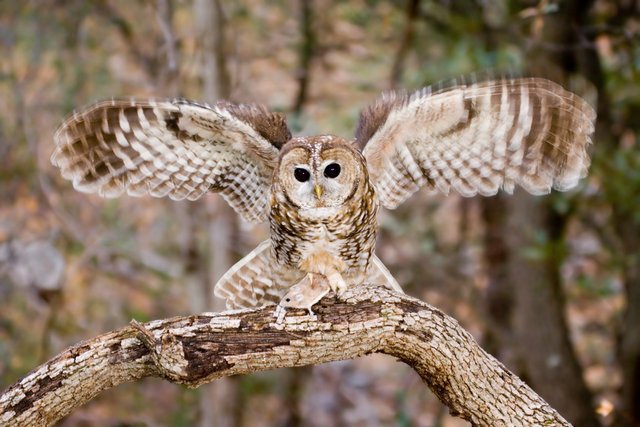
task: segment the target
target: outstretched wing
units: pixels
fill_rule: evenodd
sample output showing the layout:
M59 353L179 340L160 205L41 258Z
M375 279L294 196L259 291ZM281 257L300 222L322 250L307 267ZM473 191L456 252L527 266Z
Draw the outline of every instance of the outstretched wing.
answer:
M186 100L132 100L101 101L70 116L57 131L54 138L56 147L51 159L52 163L60 168L63 177L72 181L77 190L107 197L115 197L125 193L136 196L147 194L157 197L196 200L208 191L220 192L230 205L248 221L258 221L266 219L270 183L280 148L291 136L283 116L258 105L238 105L227 102L220 102L211 106L197 104Z
M511 193L517 183L532 194L547 194L551 189L566 190L576 185L579 179L585 176L590 162L585 148L591 141L590 136L594 130L595 111L585 100L550 81L538 78L503 79L459 85L439 90L426 88L409 95L395 93L385 94L362 112L356 136L368 164L370 176L384 207L394 209L422 186L445 193L452 189L465 196L494 195L501 187Z

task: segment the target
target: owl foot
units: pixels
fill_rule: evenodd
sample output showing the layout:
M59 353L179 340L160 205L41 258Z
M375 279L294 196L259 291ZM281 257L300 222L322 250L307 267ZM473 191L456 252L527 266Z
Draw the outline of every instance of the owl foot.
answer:
M335 292L337 296L341 296L346 290L348 286L341 274L337 272L333 272L326 276L329 283L330 289Z
M347 285L340 272L346 271L347 267L344 261L324 251L318 251L308 256L300 262L299 269L308 273L307 278L314 274L326 277L330 288L333 291L339 296L347 289Z

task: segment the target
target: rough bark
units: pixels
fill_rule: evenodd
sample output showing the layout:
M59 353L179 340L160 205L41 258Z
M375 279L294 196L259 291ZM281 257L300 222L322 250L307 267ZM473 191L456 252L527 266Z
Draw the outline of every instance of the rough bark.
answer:
M0 424L16 426L50 425L104 390L122 383L148 376L159 376L173 382L195 387L222 377L282 367L301 366L354 358L376 352L384 353L398 358L414 369L451 412L477 425L570 425L522 381L478 346L470 334L453 319L426 303L376 286L364 285L349 289L339 301L331 294L317 305L314 318L304 310L291 310L281 323L276 322L273 305L257 309L211 313L153 321L143 325L136 323L73 346L36 369L0 395Z

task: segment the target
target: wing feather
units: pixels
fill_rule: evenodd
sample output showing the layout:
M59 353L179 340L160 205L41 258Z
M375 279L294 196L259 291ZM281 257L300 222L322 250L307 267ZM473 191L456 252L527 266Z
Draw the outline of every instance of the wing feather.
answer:
M368 163L369 173L383 205L388 208L395 208L421 187L446 193L452 189L464 196L493 195L501 188L511 193L517 184L533 194L546 194L553 188L563 191L574 187L587 171L589 160L586 150L594 130L595 112L586 101L549 80L537 78L504 79L455 85L447 88L425 88L412 94L392 93L385 94L361 114L356 139Z
M195 200L210 191L219 192L236 211L249 221L266 220L269 186L280 148L291 136L283 116L256 105L239 105L223 102L208 106L184 100L131 100L101 101L70 116L57 131L54 138L56 147L51 159L53 164L60 168L63 177L72 181L77 190L107 197L116 197L124 193L135 196L150 195L160 197Z

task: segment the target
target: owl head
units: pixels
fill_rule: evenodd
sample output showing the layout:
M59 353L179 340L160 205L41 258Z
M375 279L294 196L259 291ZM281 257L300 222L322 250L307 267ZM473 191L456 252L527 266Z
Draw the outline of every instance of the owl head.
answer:
M276 192L281 192L287 200L302 210L318 208L332 208L341 206L351 199L366 182L368 178L364 159L359 151L353 147L351 143L339 137L326 135L294 138L283 147L275 172L274 183L276 187Z

